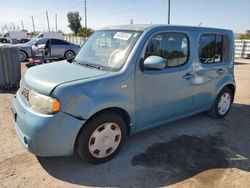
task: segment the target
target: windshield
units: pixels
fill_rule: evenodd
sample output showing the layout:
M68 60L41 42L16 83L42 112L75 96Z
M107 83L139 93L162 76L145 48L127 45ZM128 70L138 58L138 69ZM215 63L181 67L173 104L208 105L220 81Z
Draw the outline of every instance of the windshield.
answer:
M39 39L35 38L36 39L33 39L26 43L25 44L30 46L35 44L38 45L42 44L46 44L46 43L48 39L46 38Z
M32 45L36 43L34 42L38 41L35 39L33 39L28 42L24 44L28 45Z
M94 65L103 69L114 70L120 70L123 66L128 56L134 45L138 39L141 33L136 31L119 31L109 30L107 31L98 31L93 34L86 42L76 57L74 61L80 64L90 65Z
M2 36L5 37L9 37L9 33L6 33Z

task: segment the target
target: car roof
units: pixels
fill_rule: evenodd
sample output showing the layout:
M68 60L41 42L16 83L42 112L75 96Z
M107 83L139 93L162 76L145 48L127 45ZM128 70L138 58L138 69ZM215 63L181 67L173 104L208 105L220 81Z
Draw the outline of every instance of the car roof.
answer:
M225 29L214 28L206 27L194 26L180 25L176 25L158 24L132 24L128 25L120 25L108 27L106 27L98 30L123 30L140 31L144 31L148 29L156 29L158 28L173 29L192 30L209 31L218 31L231 32L231 30Z

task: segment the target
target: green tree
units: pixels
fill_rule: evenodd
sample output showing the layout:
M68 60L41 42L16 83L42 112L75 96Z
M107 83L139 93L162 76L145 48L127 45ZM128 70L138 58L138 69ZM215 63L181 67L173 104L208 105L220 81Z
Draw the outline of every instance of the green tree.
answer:
M240 39L250 39L250 30L248 30L244 33L246 34L241 34L239 38Z
M78 36L84 37L88 37L95 31L90 28L82 27L78 30Z
M68 12L67 15L69 24L68 25L69 28L73 31L76 36L78 32L81 27L81 19L82 19L79 14L79 12Z

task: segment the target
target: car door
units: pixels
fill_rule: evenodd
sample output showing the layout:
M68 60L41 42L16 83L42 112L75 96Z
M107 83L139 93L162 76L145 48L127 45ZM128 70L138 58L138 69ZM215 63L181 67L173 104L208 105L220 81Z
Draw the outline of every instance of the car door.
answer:
M51 56L55 58L60 58L64 57L64 55L66 51L67 50L65 50L68 44L69 43L64 42L63 40L55 39L51 39Z
M194 90L194 101L193 106L194 110L198 111L207 110L211 107L214 101L214 97L216 97L216 88L221 80L232 71L233 71L233 67L231 67L231 71L229 68L229 57L228 59L229 53L230 45L228 36L224 34L214 33L202 33L198 40L198 59L196 65L196 70L194 84L195 85Z
M193 73L192 58L190 58L190 41L187 34L179 32L163 32L154 34L149 40L146 45L140 60L140 63L150 56L159 56L167 60L166 68L162 70L146 70L142 71L137 65L135 77L135 103L136 129L146 129L168 120L182 116L190 112L192 108L193 86Z
M39 54L40 54L42 53L38 50L40 49L44 49L45 46L48 40L47 38L40 38L42 39L38 39L32 46L31 45L32 51L33 56L35 56Z

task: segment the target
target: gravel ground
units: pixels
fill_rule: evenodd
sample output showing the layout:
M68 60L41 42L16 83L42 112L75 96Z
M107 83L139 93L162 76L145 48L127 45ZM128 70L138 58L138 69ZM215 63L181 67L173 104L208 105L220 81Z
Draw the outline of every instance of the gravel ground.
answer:
M123 187L157 187L162 186L177 187L250 187L250 148L249 150L250 139L249 135L250 131L250 64L238 63L235 67L235 72L237 84L237 91L235 101L229 114L223 119L218 120L209 117L204 113L185 119L129 137L121 153L114 159L104 164L98 165L92 165L81 162L77 156L67 157L57 157L47 158L37 157L27 152L20 143L15 133L13 126L12 112L10 108L11 104L11 100L14 92L4 93L0 93L0 141L1 145L0 150L0 187L58 187L101 186L112 187L116 186ZM25 70L23 63L22 70Z

